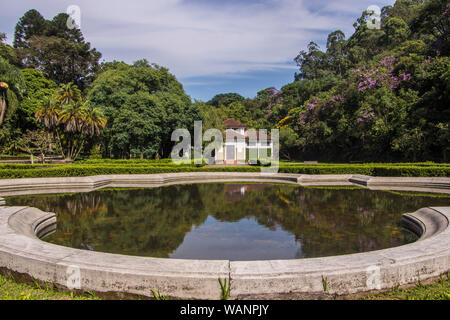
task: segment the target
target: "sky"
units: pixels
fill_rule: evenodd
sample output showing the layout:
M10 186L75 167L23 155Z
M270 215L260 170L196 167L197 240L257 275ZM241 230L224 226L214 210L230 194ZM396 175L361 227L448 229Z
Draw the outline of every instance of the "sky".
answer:
M324 50L327 36L331 32L340 29L349 37L353 32L353 23L370 5L385 6L394 4L394 0L199 0L57 0L14 0L2 5L0 12L0 31L7 34L7 42L12 44L15 24L26 11L33 8L37 10L47 19L52 19L57 13L66 12L69 5L79 6L81 30L86 40L103 55L101 61L119 60L129 63L145 58L149 61L166 67L176 76L192 99L206 101L219 93L235 92L252 99L260 90L270 87L280 88L293 81L297 68L293 60L301 50L305 49L310 41L316 41Z

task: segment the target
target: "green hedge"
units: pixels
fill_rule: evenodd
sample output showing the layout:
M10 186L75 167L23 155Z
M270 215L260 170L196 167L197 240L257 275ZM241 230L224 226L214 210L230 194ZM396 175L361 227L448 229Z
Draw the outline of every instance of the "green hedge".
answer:
M51 166L47 165L6 165L0 166L0 179L21 178L52 177L69 177L118 174L145 174L164 173L187 172L260 172L261 168L257 166L199 167L191 165L183 165L179 166L165 162L155 163L145 165L141 163L139 165L130 163L124 164L109 162L106 164L89 164L55 165ZM325 165L286 165L282 162L279 169L279 173L310 174L357 174L375 176L429 177L450 177L450 166L419 166L367 164L361 165Z
M61 166L63 165L47 164L0 164L0 170L6 170L25 169L34 169L49 168Z
M384 165L386 166L376 165L372 166L368 165L350 165L346 166L281 166L279 171L285 173L308 174L357 174L373 176L383 176L390 177L394 176L405 177L450 177L450 167L440 166L429 167L411 166L398 166Z
M358 167L363 166L367 166L371 167L380 166L387 167L385 166L394 167L399 166L403 167L407 166L408 167L450 167L450 163L435 163L431 162L417 163L375 163L353 164L346 164L336 163L332 164L328 163L308 164L297 162L285 162L281 161L279 165L290 167L290 166L299 167L303 166L308 167L328 167L332 166L337 167L345 167L354 166Z
M178 167L173 166L161 167L148 167L124 166L120 167L116 166L87 166L76 165L70 166L47 168L36 170L23 169L11 170L0 170L0 179L19 178L51 177L74 177L85 176L104 175L127 174L146 174L161 173L182 172L197 171L201 169L193 166L185 167L182 166Z

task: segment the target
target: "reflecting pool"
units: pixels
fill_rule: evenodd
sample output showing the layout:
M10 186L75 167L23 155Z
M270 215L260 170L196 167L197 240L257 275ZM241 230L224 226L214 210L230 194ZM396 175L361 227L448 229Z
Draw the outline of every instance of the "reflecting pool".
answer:
M176 185L156 188L136 189L107 189L86 193L8 197L6 204L12 206L31 206L57 214L57 231L42 240L52 243L81 249L132 255L183 259L246 260L289 259L319 257L363 252L399 246L416 240L415 236L401 228L402 214L429 206L450 206L450 196L444 195L401 193L386 191L373 191L356 187L344 188L307 188L294 185L266 184L238 184L210 183L204 184Z

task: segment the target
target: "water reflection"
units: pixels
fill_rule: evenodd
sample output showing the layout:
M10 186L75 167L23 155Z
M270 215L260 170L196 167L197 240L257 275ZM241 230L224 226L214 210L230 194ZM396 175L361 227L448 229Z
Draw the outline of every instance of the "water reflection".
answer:
M7 205L26 205L57 213L58 228L56 232L44 240L57 244L89 250L135 255L172 258L250 260L303 258L336 255L368 251L402 245L411 240L410 234L406 237L400 225L402 213L411 212L423 207L449 205L450 198L425 196L401 195L388 192L357 189L304 188L291 185L249 184L216 184L178 185L149 189L100 190L95 192L64 195L45 195L8 198Z

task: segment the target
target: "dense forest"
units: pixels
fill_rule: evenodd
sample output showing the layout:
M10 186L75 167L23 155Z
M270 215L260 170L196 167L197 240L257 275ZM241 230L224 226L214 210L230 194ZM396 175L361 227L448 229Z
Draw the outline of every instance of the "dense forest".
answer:
M368 28L371 12L364 12L354 25L354 33L348 37L339 29L328 34L324 51L313 41L294 58L299 68L292 82L279 89L269 88L262 90L253 98L246 98L236 93L218 94L208 102L192 101L176 78L168 69L143 59L130 64L118 61L100 62L101 54L84 39L81 30L67 28L67 15L62 13L47 21L36 9L26 12L15 27L13 46L6 44L5 34L0 32L0 153L6 155L24 154L59 154L73 160L81 157L132 158L167 158L172 148L171 131L181 127L192 129L194 120L203 120L205 128L223 128L224 119L233 118L255 128L280 128L280 155L286 160L316 160L334 162L373 161L427 161L448 162L450 147L450 110L449 106L450 74L450 4L445 0L398 0L395 5L382 8L381 29Z

